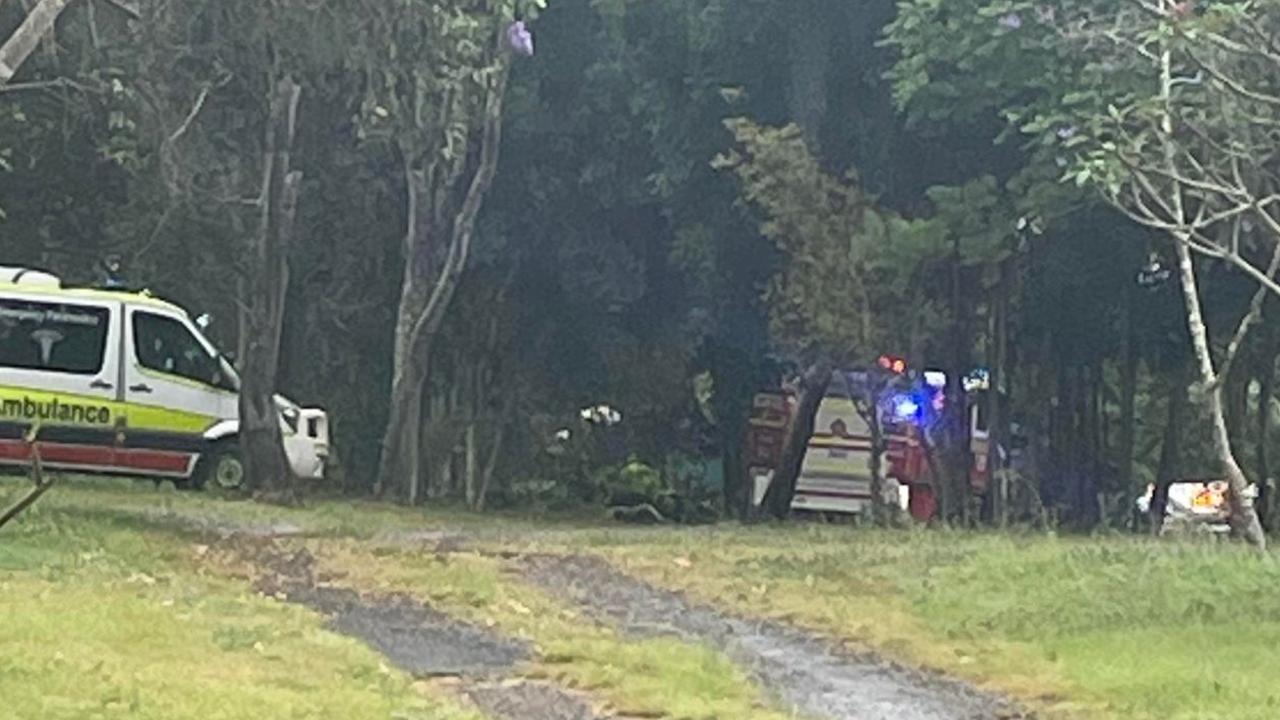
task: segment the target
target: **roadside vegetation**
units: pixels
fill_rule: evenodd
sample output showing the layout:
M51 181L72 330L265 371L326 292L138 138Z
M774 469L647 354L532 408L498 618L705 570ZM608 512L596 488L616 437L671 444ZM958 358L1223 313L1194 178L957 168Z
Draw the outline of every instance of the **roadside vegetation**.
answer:
M310 548L324 572L372 595L406 593L434 608L532 643L538 651L520 674L551 679L626 714L680 718L777 718L758 686L711 649L673 639L637 639L600 626L554 593L533 585L521 575L522 556L545 553L601 555L620 570L737 614L785 621L907 664L936 669L1018 699L1051 718L1260 720L1274 717L1280 696L1271 677L1280 644L1280 567L1273 558L1213 542L955 532L883 531L851 526L725 526L679 530L626 528L586 520L543 524L514 518L508 523L461 513L423 513L371 504L277 510L152 489L148 484L70 481L7 529L0 551L0 608L7 619L0 673L5 698L60 718L119 712L132 717L239 717L251 708L317 708L309 717L348 717L352 707L425 718L467 717L439 694L386 667L371 650L326 630L321 616L258 594L201 556L202 539L169 518L243 527L294 526L309 536L281 540ZM0 494L11 495L21 484L5 481Z
M1195 541L1157 541L1119 537L1050 537L958 532L891 532L841 527L801 526L599 536L596 549L622 569L668 587L685 589L697 598L751 615L789 620L910 663L941 669L1069 717L1233 720L1276 717L1280 697L1272 672L1280 656L1280 599L1273 590L1280 581L1277 558Z

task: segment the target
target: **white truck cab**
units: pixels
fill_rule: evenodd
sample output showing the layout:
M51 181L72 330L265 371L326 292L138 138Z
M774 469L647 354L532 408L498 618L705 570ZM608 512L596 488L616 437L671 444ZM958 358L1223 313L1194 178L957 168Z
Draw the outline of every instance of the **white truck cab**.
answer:
M0 266L0 464L23 465L31 463L31 450L23 438L31 427L39 426L38 441L43 465L54 469L171 479L181 486L199 487L209 482L236 488L245 480L238 442L239 376L182 308L138 291L66 288L55 275L34 270ZM301 407L277 395L285 451L295 474L304 479L322 479L329 449L327 416L323 410Z

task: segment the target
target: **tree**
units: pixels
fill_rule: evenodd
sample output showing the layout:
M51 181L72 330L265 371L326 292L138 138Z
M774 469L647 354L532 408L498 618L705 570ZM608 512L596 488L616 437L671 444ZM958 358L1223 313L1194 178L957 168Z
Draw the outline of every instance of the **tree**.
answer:
M506 2L493 9L472 10L469 2L446 8L418 1L405 3L373 3L369 34L361 42L370 54L366 59L367 133L392 143L401 158L406 197L403 275L396 323L390 410L379 466L378 492L401 488L410 503L416 503L422 474L418 430L433 338L437 336L470 255L477 217L496 170L501 140L504 100L513 49L508 34L517 3Z
M293 472L285 454L280 424L281 408L276 404L286 294L290 275L289 264L302 173L292 169L291 154L295 140L298 104L302 90L289 75L279 75L278 70L271 73L268 117L262 158L263 176L260 198L261 216L258 230L252 237L250 249L251 269L246 276L247 332L249 338L243 358L242 380L239 397L240 439L244 454L246 473L253 485L264 489L269 497L286 502L297 502Z
M1274 243L1265 237L1271 226L1268 195L1256 193L1251 178L1266 177L1241 157L1261 138L1252 121L1264 101L1232 80L1230 72L1252 70L1264 89L1274 73L1259 72L1259 58L1247 51L1249 37L1256 43L1263 12L1253 5L1211 3L1202 14L1186 14L1184 5L1168 2L1095 3L1083 1L1048 6L1019 2L949 10L959 24L951 29L956 41L946 48L928 49L923 42L942 20L939 9L925 2L908 2L889 33L902 55L893 77L900 102L906 104L944 92L960 98L967 111L996 106L1029 141L1024 149L1039 167L1055 167L1079 186L1095 185L1108 202L1144 226L1162 231L1174 244L1188 325L1201 372L1199 385L1210 417L1219 464L1232 484L1233 526L1253 543L1262 540L1244 495L1245 483L1232 454L1218 388L1262 306L1257 293L1216 368L1202 306L1204 295L1191 255L1197 254L1223 260L1257 282L1261 292L1270 287ZM1251 223L1261 228L1266 248L1250 247L1245 231ZM1003 77L999 86L984 85L986 77Z
M0 87L7 85L18 70L36 48L42 39L51 32L58 18L72 0L40 0L27 14L22 23L0 47Z
M1094 97L1083 86L1060 98L1062 110L1040 115L1028 125L1038 131L1065 118L1064 147L1075 148L1080 162L1074 176L1079 183L1095 182L1109 201L1138 223L1160 230L1173 241L1198 375L1198 392L1208 411L1214 450L1230 488L1231 524L1237 535L1262 548L1266 540L1247 493L1248 481L1235 457L1225 412L1223 387L1253 325L1260 319L1267 292L1280 292L1273 276L1280 268L1280 223L1272 206L1276 201L1271 116L1280 102L1274 83L1276 68L1268 35L1267 5L1209 4L1198 19L1172 0L1134 0L1105 15L1086 4L1075 12L1092 11L1084 23L1076 24L1075 13L1062 18L1067 28L1055 34L1070 49L1078 49L1085 60L1080 77L1101 78L1107 68L1124 67L1126 95ZM1260 285L1220 359L1215 359L1203 309L1203 292L1193 259L1197 255L1224 261L1254 279Z
M1129 12L1118 12L1107 38L1145 74L1152 90L1129 98L1091 128L1096 145L1084 154L1079 179L1097 182L1110 201L1138 222L1166 232L1174 242L1198 372L1198 390L1208 407L1215 450L1231 489L1229 496L1232 530L1256 546L1265 547L1265 538L1255 510L1246 496L1248 482L1234 454L1224 406L1224 385L1250 331L1260 319L1267 293L1280 293L1275 277L1280 265L1280 211L1272 208L1280 199L1275 172L1274 113L1280 105L1280 91L1275 82L1280 60L1271 41L1275 4L1211 3L1202 18L1194 18L1178 3L1164 0L1136 3ZM1196 254L1227 262L1260 284L1222 357L1215 361L1203 312L1202 295L1192 256ZM1197 72L1191 79L1180 75L1184 68Z
M821 170L798 127L766 128L744 118L728 121L738 146L716 160L716 167L733 171L742 185L742 196L761 213L761 233L772 241L785 258L765 291L772 341L783 355L802 368L796 414L765 502L775 517L787 516L816 411L835 367L874 368L874 360L889 348L912 346L914 336L936 325L938 316L917 273L922 266L943 254L943 225L926 221L909 221L879 206L857 186L852 171L843 183ZM864 405L870 426L877 427L880 390L873 390Z
M292 241L302 177L292 164L303 83L317 90L335 67L336 55L321 51L321 34L332 32L329 15L311 16L303 5L287 0L260 3L214 3L197 0L152 0L139 8L139 20L131 25L135 48L119 59L134 72L119 84L136 135L126 159L137 173L134 184L152 183L160 202L136 193L137 210L153 227L143 240L133 239L132 255L149 255L165 244L179 255L209 251L169 235L179 223L197 225L202 236L217 238L220 266L232 271L213 275L204 283L239 307L240 364L239 431L235 444L223 451L243 456L247 488L272 501L295 502L298 495L281 437L282 410L275 396L279 389L282 333L292 257L298 253Z

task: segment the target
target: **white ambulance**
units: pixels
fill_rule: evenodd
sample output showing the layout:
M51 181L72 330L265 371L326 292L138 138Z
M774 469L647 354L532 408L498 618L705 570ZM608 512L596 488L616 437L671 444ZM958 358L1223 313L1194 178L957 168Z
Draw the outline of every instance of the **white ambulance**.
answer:
M37 425L40 457L47 468L69 471L171 479L179 486L197 488L211 483L231 489L244 483L244 466L238 443L238 377L234 368L203 335L184 309L140 291L65 288L57 277L36 270L0 266L0 465L27 465L33 456L24 435ZM327 416L321 409L303 408L277 395L285 452L297 477L321 479L329 452Z

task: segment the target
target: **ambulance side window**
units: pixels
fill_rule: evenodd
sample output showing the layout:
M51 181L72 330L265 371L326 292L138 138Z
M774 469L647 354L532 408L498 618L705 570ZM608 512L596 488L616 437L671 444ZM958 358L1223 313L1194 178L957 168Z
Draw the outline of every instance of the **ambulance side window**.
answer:
M208 385L219 385L220 368L217 361L182 323L169 317L143 312L134 312L133 317L134 342L137 361L143 368L181 377Z
M109 311L104 308L63 303L39 302L15 299L0 299L0 367L84 375L94 375L102 369L109 324Z

